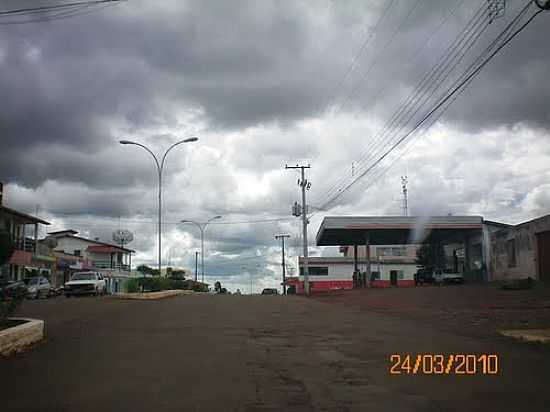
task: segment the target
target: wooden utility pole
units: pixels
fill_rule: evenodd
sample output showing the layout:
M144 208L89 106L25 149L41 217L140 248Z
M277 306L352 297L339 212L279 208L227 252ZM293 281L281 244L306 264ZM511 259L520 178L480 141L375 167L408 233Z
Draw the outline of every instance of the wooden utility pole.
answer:
M309 169L311 165L303 166L298 165L294 166L290 166L286 165L285 169L301 169L301 180L298 180L298 184L301 188L302 194L302 206L301 211L303 230L303 253L304 293L309 296L309 278L308 255L308 247L307 230L308 220L307 215L306 190L310 190L312 184L305 179L305 169Z

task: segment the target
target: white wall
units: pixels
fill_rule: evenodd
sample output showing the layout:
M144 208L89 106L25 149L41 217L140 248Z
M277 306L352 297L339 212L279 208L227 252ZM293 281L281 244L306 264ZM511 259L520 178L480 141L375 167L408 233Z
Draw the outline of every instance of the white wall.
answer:
M58 251L62 251L68 254L74 254L74 250L80 250L82 255L79 255L85 259L90 259L89 254L86 250L92 243L76 238L66 237L56 239L58 243L54 250Z
M318 263L311 263L310 266L328 266L328 276L309 276L310 281L345 280L352 280L354 267L353 263L330 263L326 264ZM414 275L417 270L416 264L406 264L378 263L371 263L371 271L380 271L380 280L390 280L390 271L395 270L403 270L403 280L414 280ZM359 270L364 271L364 265L359 265Z

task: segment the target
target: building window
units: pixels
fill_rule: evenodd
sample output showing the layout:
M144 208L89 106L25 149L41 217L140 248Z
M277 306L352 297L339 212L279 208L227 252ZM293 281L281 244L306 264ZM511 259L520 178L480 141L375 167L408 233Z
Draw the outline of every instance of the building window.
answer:
M380 272L378 271L371 271L371 281L378 280L380 280Z
M397 276L398 280L403 280L404 278L404 271L402 270L398 270L397 272Z
M328 267L310 266L308 268L309 276L328 276ZM300 276L303 276L303 267L300 267Z
M515 239L509 239L507 242L507 249L508 263L508 267L513 268L511 267L516 267L516 248Z
M81 250L74 250L73 254L75 255L73 256L79 256L80 258L81 254Z
M396 247L377 247L376 252L377 256L406 256L406 247L402 246L403 247L400 246Z

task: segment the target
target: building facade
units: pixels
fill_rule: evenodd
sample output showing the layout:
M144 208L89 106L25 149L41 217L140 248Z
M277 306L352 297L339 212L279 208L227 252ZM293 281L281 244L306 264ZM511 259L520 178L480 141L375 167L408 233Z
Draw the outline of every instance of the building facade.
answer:
M49 225L49 223L41 219L5 206L0 203L0 230L4 231L8 233L15 249L7 264L0 267L0 276L5 279L14 280L23 280L27 275L28 270L51 270L52 260L42 248L39 248L37 240L38 229L38 225ZM27 236L28 232L32 232L32 237ZM2 197L0 194L0 202Z
M490 280L503 280L532 278L542 281L550 281L550 214L518 225L503 228L490 234L491 249L490 262Z
M344 256L338 257L309 257L308 265L310 290L315 291L346 289L352 289L357 282L358 274L366 278L366 246L360 246L356 248L351 246L344 246L339 249ZM416 245L371 245L371 268L370 277L367 281L368 286L377 288L394 287L409 287L415 285L415 274L417 270L416 259ZM287 284L295 286L297 293L303 293L303 258L299 257L299 264L300 272L299 277L289 278ZM354 256L357 249L357 263Z
M73 230L64 230L62 231L52 232L48 233L47 239L51 239L55 241L56 245L54 249L57 252L81 258L87 262L91 262L95 268L100 269L103 273L116 272L131 272L131 256L134 251L126 248L108 243L102 242L97 239L94 240L78 236L78 232Z

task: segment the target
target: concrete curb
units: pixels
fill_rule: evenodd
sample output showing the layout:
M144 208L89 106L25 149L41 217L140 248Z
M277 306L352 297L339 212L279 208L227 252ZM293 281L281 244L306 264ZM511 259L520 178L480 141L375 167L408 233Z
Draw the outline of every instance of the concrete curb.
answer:
M29 346L43 339L44 335L44 321L42 320L26 318L10 318L8 319L27 321L25 323L0 331L0 355L5 356L22 351Z
M184 295L188 295L195 294L195 292L187 290L167 290L158 292L138 293L121 293L113 295L116 298L121 299L144 300L155 300L162 299L175 296Z
M510 337L528 342L546 343L550 343L550 329L528 329L524 330L507 330L499 331L500 334L507 337Z

